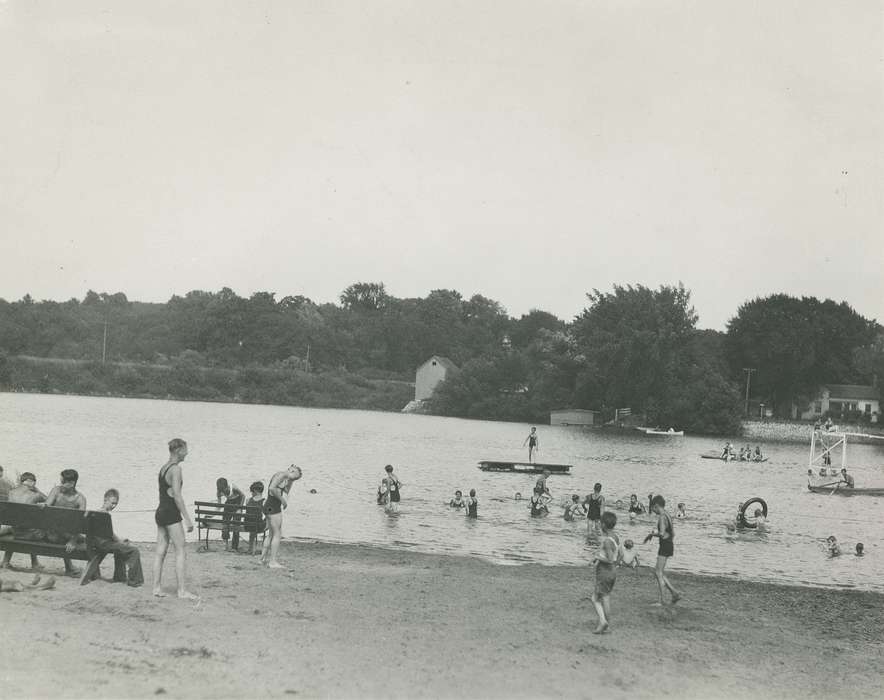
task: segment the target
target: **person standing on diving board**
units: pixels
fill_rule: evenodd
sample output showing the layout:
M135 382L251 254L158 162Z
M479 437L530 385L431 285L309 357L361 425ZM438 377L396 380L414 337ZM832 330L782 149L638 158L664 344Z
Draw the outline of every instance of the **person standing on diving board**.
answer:
M527 444L528 448L528 455L529 463L534 463L534 453L539 450L539 438L536 431L536 427L532 427L529 434L523 443L523 449Z

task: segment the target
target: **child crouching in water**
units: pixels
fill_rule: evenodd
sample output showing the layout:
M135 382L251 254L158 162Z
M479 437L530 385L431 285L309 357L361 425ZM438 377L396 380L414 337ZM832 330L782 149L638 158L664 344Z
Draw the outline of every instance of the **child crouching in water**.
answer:
M634 542L630 539L626 539L623 544L623 547L619 554L618 565L627 566L635 569L640 565L638 553L634 549Z
M596 563L596 582L592 600L599 619L598 625L593 634L601 634L606 632L609 626L610 614L610 597L616 578L616 565L620 557L620 548L619 541L613 530L616 525L617 519L613 512L607 511L602 514L600 519L601 533L599 550L591 563Z

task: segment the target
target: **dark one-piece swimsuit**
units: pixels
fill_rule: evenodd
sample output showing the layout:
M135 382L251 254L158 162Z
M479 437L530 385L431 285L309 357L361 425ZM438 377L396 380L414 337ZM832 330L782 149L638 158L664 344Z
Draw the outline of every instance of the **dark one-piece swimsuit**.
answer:
M674 555L674 531L671 518L667 514L665 519L666 521L666 531L669 535L668 539L659 539L658 556L671 557Z
M165 482L165 477L171 467L169 467L160 471L158 478L159 492L159 505L155 512L155 521L158 526L165 527L182 521L182 517L173 497L168 495L168 491L169 485Z

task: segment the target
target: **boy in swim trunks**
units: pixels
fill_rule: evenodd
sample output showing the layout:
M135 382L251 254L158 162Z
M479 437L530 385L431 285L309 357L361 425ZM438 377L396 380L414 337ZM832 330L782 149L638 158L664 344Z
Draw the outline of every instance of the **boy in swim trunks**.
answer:
M664 605L664 589L670 590L671 600L674 605L681 597L680 593L674 588L664 574L664 570L669 558L674 555L674 530L671 517L665 510L665 499L660 495L655 495L652 500L652 510L658 517L657 526L655 530L645 537L645 543L649 542L652 538L657 537L659 541L658 553L655 572L659 590L660 600L659 605Z
M30 504L38 504L46 501L46 495L35 488L36 478L32 472L23 472L19 478L19 484L8 493L8 502ZM15 534L18 539L43 540L46 534L41 530L20 529ZM7 550L0 565L0 569L11 567L12 551ZM41 569L36 555L30 554L31 568L35 570ZM0 525L0 534L9 534L14 531L10 526Z
M52 488L44 505L71 509L86 510L86 498L75 489L78 481L78 472L73 469L66 469L61 472L61 484ZM80 540L79 535L54 531L49 531L46 536L47 541L59 544L65 541L65 548L68 553L73 552ZM81 572L74 567L70 558L63 557L66 576L77 576Z
M601 634L607 631L611 617L610 606L610 596L616 580L616 565L618 561L620 548L619 540L613 531L617 521L616 515L612 512L604 512L600 518L601 532L601 538L598 552L591 562L596 564L596 577L595 588L592 598L593 603L599 618L594 634Z

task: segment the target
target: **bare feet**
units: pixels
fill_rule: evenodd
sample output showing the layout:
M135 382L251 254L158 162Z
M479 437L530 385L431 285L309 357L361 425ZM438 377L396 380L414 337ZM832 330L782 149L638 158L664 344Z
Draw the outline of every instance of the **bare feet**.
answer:
M199 600L200 596L185 590L179 590L176 596L180 599L187 600Z
M671 603L674 604L678 602L681 598L681 594L673 593Z
M82 572L82 570L75 567L72 568L65 571L65 575L70 577L74 577L79 576Z
M267 567L273 569L281 569L285 568L283 565L276 561L272 561L267 564Z
M153 592L153 596L158 597L167 597L167 594L164 592L159 588L154 588Z
M599 624L599 625L593 632L593 634L601 634L605 633L608 629L609 626L607 622L603 624Z

